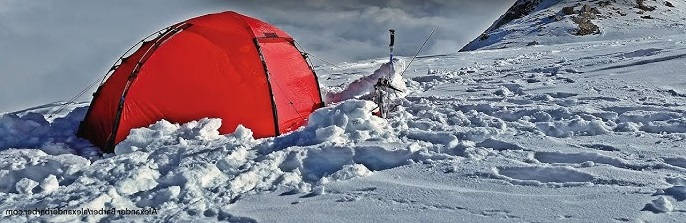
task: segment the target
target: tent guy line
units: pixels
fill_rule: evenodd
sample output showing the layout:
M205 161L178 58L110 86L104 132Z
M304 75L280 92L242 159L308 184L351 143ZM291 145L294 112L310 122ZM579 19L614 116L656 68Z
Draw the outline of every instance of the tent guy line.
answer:
M58 114L62 111L68 106L74 104L76 100L83 96L87 92L93 88L98 83L98 87L102 86L112 71L116 70L121 63L124 58L134 49L152 37L157 34L156 38L157 38L175 25L170 25L154 32L144 37L126 50L112 65L108 71L103 74L101 79L99 76L94 77L94 80L79 92L73 96L68 100L59 100L55 102L66 101L63 105L59 106L58 109L52 111L45 115L50 119L54 117L54 115Z
M434 27L431 32L426 39L418 49L416 53L412 58L409 63L405 66L404 70L401 72L400 76L403 76L406 70L411 66L412 62L416 59L419 54L423 49L427 43L432 37L434 33L438 30L439 26L438 25Z

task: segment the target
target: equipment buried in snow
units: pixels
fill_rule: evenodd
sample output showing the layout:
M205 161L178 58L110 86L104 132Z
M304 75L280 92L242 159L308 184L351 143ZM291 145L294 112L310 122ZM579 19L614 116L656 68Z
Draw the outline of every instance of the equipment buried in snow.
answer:
M112 152L115 145L127 137L131 129L147 126L163 119L173 122L183 123L207 117L223 119L219 133L231 133L241 124L251 129L256 137L269 137L292 131L303 125L312 111L323 106L317 77L304 55L295 47L293 38L283 31L262 21L233 12L222 12L198 17L170 26L150 41L143 42L138 50L125 58L110 70L111 74L95 93L88 112L78 131L79 136L89 140L107 152Z
M391 92L395 94L398 92L403 92L403 91L393 86L388 79L384 78L379 78L377 82L374 86L375 102L378 106L378 116L382 118L386 118L387 113L390 111L390 107L388 105L390 97Z
M403 91L393 86L389 80L392 74L395 74L394 66L393 65L394 61L393 54L395 38L395 29L389 29L390 36L389 53L390 59L389 61L390 69L388 74L383 76L379 78L376 84L374 84L374 101L378 106L378 112L375 114L384 119L389 111L389 106L386 104L389 103L390 98L389 97L391 93L396 94Z

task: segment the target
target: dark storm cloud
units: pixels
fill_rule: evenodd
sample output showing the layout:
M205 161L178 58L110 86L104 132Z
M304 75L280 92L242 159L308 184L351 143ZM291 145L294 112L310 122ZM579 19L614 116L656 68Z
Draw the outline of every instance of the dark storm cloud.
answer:
M495 0L467 1L433 0L429 1L405 0L375 1L349 0L331 1L327 0L281 1L254 0L244 1L198 0L193 1L173 0L120 1L64 0L27 1L23 0L0 0L0 111L10 111L33 105L44 104L53 101L68 98L104 72L124 50L144 36L156 30L184 19L207 13L234 10L265 20L289 32L307 50L317 56L337 62L386 56L388 28L396 28L398 37L396 48L399 55L412 55L434 26L441 26L424 54L453 53L482 31L515 0Z

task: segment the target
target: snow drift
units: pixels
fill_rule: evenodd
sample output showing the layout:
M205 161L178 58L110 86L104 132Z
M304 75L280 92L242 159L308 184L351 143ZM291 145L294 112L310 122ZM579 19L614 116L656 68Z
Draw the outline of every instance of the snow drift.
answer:
M390 85L403 92L395 92L390 99L395 99L403 97L407 95L407 88L400 73L406 68L405 60L401 59L395 59L392 63L388 62L383 64L370 75L360 77L360 78L353 81L345 86L345 88L329 88L325 95L325 103L335 103L350 99L357 99L362 98L371 99L375 89L374 87L380 78L389 79Z
M233 134L220 135L218 130L221 125L221 119L204 119L183 124L175 124L162 120L146 128L133 129L127 139L115 147L115 155L107 155L102 159L91 160L70 153L79 153L72 146L81 144L72 143L76 122L66 122L83 116L84 107L76 108L65 117L49 123L33 112L20 118L13 115L4 116L2 122L6 129L2 137L7 138L27 133L14 131L34 127L46 129L38 132L28 131L39 138L21 145L14 141L5 141L4 147L42 147L42 149L11 149L0 152L0 193L4 194L1 208L39 209L53 208L74 209L88 208L95 209L138 209L151 207L163 209L183 210L182 217L214 216L221 212L224 205L231 204L243 195L282 188L288 188L305 194L329 182L370 175L372 171L395 167L410 162L416 150L401 144L389 147L384 144L401 141L385 120L372 115L371 110L377 106L369 101L348 100L338 105L321 109L312 114L308 125L295 132L280 137L256 140L249 129L239 126ZM115 220L117 216L89 216L86 220ZM39 216L12 216L13 220L43 218ZM65 217L61 220L77 219ZM43 200L48 195L51 200ZM373 142L385 142L378 145Z

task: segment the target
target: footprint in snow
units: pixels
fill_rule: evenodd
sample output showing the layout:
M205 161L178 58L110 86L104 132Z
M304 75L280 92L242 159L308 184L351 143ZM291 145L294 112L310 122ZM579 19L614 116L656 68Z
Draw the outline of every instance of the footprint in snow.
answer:
M584 147L599 150L604 151L608 151L610 152L615 151L619 151L621 150L613 146L601 144L583 144L580 146Z
M523 185L541 185L548 184L568 186L581 185L591 182L595 178L592 174L585 173L569 167L551 167L533 166L531 167L499 167L494 170L496 177L507 180L514 184Z
M678 157L666 157L662 159L664 160L664 162L670 165L679 167L684 168L686 168L686 158Z

